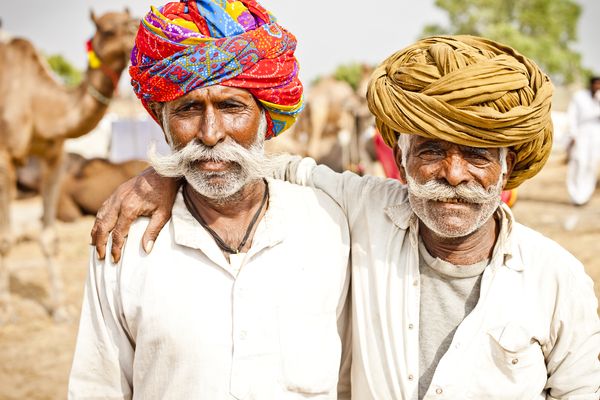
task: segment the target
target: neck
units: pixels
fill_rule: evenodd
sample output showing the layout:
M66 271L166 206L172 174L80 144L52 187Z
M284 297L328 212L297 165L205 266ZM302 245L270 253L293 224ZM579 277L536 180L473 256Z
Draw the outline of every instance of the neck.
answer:
M203 219L210 225L220 218L231 219L244 219L248 214L252 214L260 206L265 190L265 183L261 180L256 180L245 185L240 191L226 199L214 199L206 197L194 191L190 185L186 185L185 189L190 200Z
M500 223L492 216L486 223L477 230L467 236L455 238L441 237L431 230L423 223L419 221L419 233L422 240L429 253L433 256L444 260L455 265L471 265L484 260L491 258L493 251L499 233Z

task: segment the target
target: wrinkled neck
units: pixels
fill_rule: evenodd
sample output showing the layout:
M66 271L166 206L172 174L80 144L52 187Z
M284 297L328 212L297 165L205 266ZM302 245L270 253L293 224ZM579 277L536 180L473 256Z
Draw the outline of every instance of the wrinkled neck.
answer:
M477 230L463 237L452 238L440 236L427 227L423 222L419 221L419 234L428 252L434 257L439 258L455 265L471 265L484 260L491 258L492 254L500 229L500 223L493 216Z

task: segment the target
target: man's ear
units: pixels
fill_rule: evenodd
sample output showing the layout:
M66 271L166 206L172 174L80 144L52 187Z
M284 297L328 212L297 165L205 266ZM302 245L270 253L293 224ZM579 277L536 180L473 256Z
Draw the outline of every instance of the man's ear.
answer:
M402 151L398 145L397 142L394 146L393 150L395 162L399 172L399 181L403 184L407 184L406 173L405 169L402 164Z
M513 149L509 148L506 156L507 172L504 174L503 179L503 183L502 187L504 188L513 170L516 163L517 155L515 151Z

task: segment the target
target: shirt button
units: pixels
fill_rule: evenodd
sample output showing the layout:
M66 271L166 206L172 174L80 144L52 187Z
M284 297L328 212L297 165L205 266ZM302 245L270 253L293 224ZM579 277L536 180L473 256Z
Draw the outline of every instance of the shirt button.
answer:
M414 380L414 377L411 373L410 375L409 373L408 378L410 381Z
M414 280L413 285L414 286L416 286L414 287L418 286L419 282L418 280Z
M414 326L411 322L408 326L409 329L413 329L414 327Z
M436 394L440 395L441 393L442 395L443 391L441 388L437 388L436 390Z
M515 359L511 359L513 360L511 361L513 365L515 365L520 361L516 358L513 358Z
M246 339L247 335L247 332L244 330L240 332L239 337L242 340Z

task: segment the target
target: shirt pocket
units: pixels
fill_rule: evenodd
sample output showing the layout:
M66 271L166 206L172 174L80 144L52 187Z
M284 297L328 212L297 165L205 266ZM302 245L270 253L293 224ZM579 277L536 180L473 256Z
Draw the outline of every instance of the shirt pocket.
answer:
M531 399L536 398L543 394L547 373L544 357L540 344L535 339L522 325L510 323L505 326L489 330L483 338L479 361L475 365L473 385L468 397L472 399L490 398L499 399Z
M327 398L336 391L341 357L341 343L337 329L336 311L326 312L308 312L279 310L278 315L279 322L282 375L283 386L286 391L307 395L311 398Z

